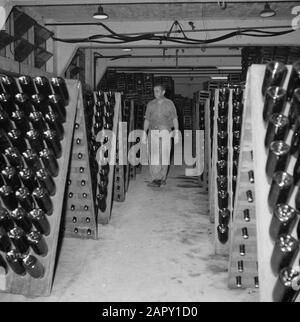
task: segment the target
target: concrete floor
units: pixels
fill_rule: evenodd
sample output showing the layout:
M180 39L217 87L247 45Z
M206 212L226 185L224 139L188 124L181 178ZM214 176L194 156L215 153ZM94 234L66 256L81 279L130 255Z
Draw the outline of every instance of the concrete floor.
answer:
M172 167L166 187L152 189L146 186L147 173L138 174L136 181L131 182L129 192L124 203L114 203L112 219L109 225L100 227L100 237L99 241L72 239L65 239L59 260L51 296L46 298L26 298L22 296L6 294L0 294L0 301L258 301L258 293L254 290L228 290L227 285L227 272L228 258L214 255L213 246L213 226L209 223L208 214L208 200L207 193L200 188L196 179L184 177L183 168Z

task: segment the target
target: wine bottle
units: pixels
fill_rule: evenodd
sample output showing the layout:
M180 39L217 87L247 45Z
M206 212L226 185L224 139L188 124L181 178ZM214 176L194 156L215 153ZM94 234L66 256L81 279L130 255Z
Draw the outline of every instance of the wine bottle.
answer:
M21 187L15 192L16 198L18 201L20 205L26 212L30 212L33 208L34 202L31 196L31 194L28 188L24 187Z
M266 173L269 180L272 178L274 173L278 171L285 171L288 163L290 159L290 146L283 141L273 141L270 145L266 166Z
M25 210L22 207L18 207L12 211L11 214L12 217L18 227L22 228L23 231L27 233L29 233L32 227L31 221L29 219Z
M282 63L281 62L271 61L266 66L265 74L264 76L262 88L262 92L263 96L266 95L266 90L272 86L283 86L287 73L287 67Z
M23 258L23 264L26 270L31 277L36 278L41 278L44 276L45 272L45 270L43 266L35 256L31 255L27 255L27 256Z
M58 137L57 136L56 132L52 130L48 130L43 132L43 135L46 142L47 147L53 151L56 158L57 159L59 159L61 157L62 153L62 148Z
M25 233L21 228L17 227L9 231L8 235L15 247L21 254L28 252L29 246Z
M37 187L33 192L33 196L39 208L43 210L47 215L51 215L53 211L53 206L52 201L48 192L45 188L41 187Z
M39 155L43 162L45 168L48 169L49 173L54 177L57 177L59 172L59 166L54 154L51 149L46 148L48 149L42 149L44 150L40 151Z
M289 132L290 126L288 117L287 117L282 114L275 113L270 116L266 134L265 139L265 147L268 148L273 141L285 141Z
M42 234L47 236L48 235L50 234L50 225L48 220L43 210L39 208L34 208L28 215L29 219L30 219L37 230L38 231Z
M14 192L11 186L5 185L1 187L0 188L0 195L4 204L7 209L12 211L12 210L16 208L17 204L17 201L15 197Z
M56 192L56 186L54 181L50 173L46 168L42 168L36 172L36 177L38 182L40 186L42 186L47 190L50 195L50 196L54 196Z
M284 112L285 105L286 101L286 90L280 87L269 87L266 92L266 96L263 111L263 118L265 122L269 122L270 116L273 114L278 113L280 114Z
M26 273L22 260L22 256L20 252L14 249L15 250L12 250L6 254L6 259L13 272L19 275L25 275Z
M268 197L268 203L269 207L272 212L277 204L284 204L288 203L289 200L294 186L293 183L293 178L289 173L281 171L279 171L274 174L271 186Z
M18 78L19 83L23 93L26 93L28 95L33 95L37 93L37 92L32 79L30 76L22 76Z
M274 302L294 302L298 296L299 292L298 282L300 273L299 270L294 269L289 267L286 267L281 270L277 281L273 290L273 298Z
M44 97L48 97L48 96L53 94L51 86L48 79L46 77L42 76L39 76L34 78L34 82L39 93L43 95Z
M270 234L271 238L275 241L280 235L287 235L291 233L296 224L297 218L299 214L300 213L290 206L286 204L277 204L275 207L270 227Z
M294 260L298 253L299 249L299 244L297 240L293 237L290 235L282 235L280 236L279 236L275 243L275 245L271 258L271 267L274 274L278 275L283 268L287 268L292 266L294 262Z
M33 250L36 254L42 256L46 256L48 252L48 248L45 240L40 232L34 231L32 232L30 232L27 237L29 244Z

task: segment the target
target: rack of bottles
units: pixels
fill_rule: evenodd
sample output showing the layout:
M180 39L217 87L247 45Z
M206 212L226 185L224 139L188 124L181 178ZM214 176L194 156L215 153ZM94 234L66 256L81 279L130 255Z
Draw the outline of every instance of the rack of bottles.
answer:
M242 87L238 86L233 89L233 108L232 113L233 127L232 138L233 136L232 173L233 207L233 214L230 224L230 242L229 279L228 284L230 288L255 288L259 287L257 261L257 246L255 202L254 183L253 147L252 140L251 111L251 107L249 103L249 87L245 93Z
M1 75L0 90L0 150L0 164L1 168L0 185L1 206L0 211L0 291L33 296L46 296L50 294L52 285L61 217L71 146L77 101L81 89L78 81L66 81L60 77L48 79L44 77L35 77L23 76L16 78Z
M94 158L95 144L92 137L92 119L98 115L95 107L93 95L85 93L85 100L80 92L78 100L73 139L71 157L69 168L66 192L64 206L64 228L66 237L88 238L97 239L98 235L97 228L97 220L95 210L95 200L96 182L91 179L96 178L98 169L96 159Z
M96 160L98 168L97 172L96 193L96 210L98 223L107 224L111 218L111 214L113 199L114 173L115 171L117 144L117 136L119 124L119 115L121 112L121 94L119 93L96 91L94 94L95 107L98 112L97 117L94 121L94 137L95 153L94 160ZM108 137L105 130L111 130L112 137Z
M224 87L219 89L215 90L214 97L213 128L212 161L212 166L210 188L210 208L211 216L214 216L215 230L215 250L216 254L229 254L229 227L232 208L232 180L230 180L232 172L232 164L230 161L232 158L232 132L232 118L228 116L232 115L232 90L228 87Z
M271 62L266 65L252 65L249 70L248 85L250 89L250 100L251 108L257 112L252 114L253 144L254 161L257 226L259 275L260 285L260 295L261 301L296 301L299 291L299 278L300 274L299 267L299 212L300 208L299 201L299 166L300 162L299 155L299 131L300 89L300 62L287 66L279 62Z

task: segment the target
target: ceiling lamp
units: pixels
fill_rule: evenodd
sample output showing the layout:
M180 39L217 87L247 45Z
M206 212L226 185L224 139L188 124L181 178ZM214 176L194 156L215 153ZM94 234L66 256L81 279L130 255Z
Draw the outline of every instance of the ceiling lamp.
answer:
M276 15L276 12L272 9L271 8L268 2L266 2L264 8L265 9L260 12L260 16L263 18L266 18L271 17Z
M94 19L104 20L108 18L108 16L104 11L102 6L100 5L99 5L97 10L98 11L94 13L93 16Z

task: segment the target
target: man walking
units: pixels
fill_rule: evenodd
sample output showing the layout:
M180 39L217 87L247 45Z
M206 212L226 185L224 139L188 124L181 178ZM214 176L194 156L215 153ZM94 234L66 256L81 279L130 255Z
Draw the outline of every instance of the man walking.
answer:
M146 109L144 125L144 134L143 143L147 143L147 138L146 134L149 129L148 135L150 162L150 171L151 181L147 186L155 187L159 187L163 184L166 184L166 179L169 165L163 163L163 161L170 158L170 149L166 149L162 144L162 138L158 135L163 130L170 132L173 127L175 131L174 142L176 145L179 139L178 134L178 119L176 109L173 102L169 99L165 97L165 87L160 84L154 85L154 93L155 99L149 102ZM153 160L159 160L158 164L153 164ZM158 141L158 146L154 144Z

